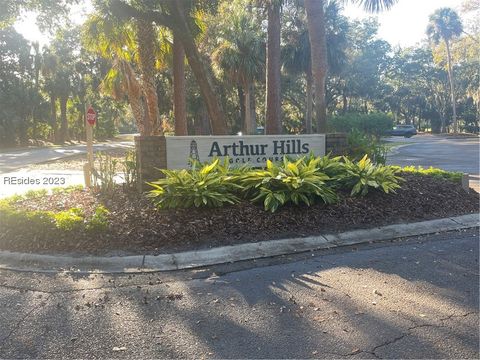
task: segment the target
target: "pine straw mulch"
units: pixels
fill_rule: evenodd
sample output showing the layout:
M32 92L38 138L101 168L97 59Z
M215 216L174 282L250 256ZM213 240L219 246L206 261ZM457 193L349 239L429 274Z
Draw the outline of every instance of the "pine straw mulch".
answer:
M69 193L54 194L41 198L25 200L16 204L18 208L60 211L79 206L88 214L99 204L105 205L110 211L108 232L94 235L81 231L57 234L55 239L32 228L3 229L0 235L0 249L13 251L45 253L110 254L155 254L204 248L241 243L321 234L373 227L390 224L425 220L479 212L479 194L473 191L467 192L457 183L425 176L401 174L406 180L396 194L385 194L373 190L364 198L358 197L352 198L344 193L339 194L339 203L331 205L319 204L308 207L286 206L273 214L264 211L261 206L244 202L238 205L215 209L201 208L170 210L157 210L149 199L136 193L127 193L118 188L114 196L107 197L80 190Z

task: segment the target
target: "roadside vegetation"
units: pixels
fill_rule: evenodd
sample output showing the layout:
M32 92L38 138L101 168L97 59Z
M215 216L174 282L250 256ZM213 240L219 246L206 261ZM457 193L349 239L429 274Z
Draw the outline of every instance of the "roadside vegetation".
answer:
M263 204L265 210L274 212L280 207L290 203L309 206L318 201L328 204L334 203L338 200L336 190L348 190L351 196L364 196L373 188L388 194L400 187L401 178L395 174L400 170L392 167L372 163L367 155L355 162L345 157L317 157L311 156L293 160L285 157L282 163L277 164L268 160L265 169L254 169L244 168L240 171L229 167L227 158L222 165L219 160L204 164L194 163L191 170L161 170L165 177L149 184L154 188L148 194L159 208L217 207L237 203L244 200Z
M403 168L373 163L366 155L358 160L347 157L320 157L308 156L300 159L286 159L279 163L269 162L264 169L230 168L227 162L215 161L207 164L193 163L191 170L164 170L162 178L152 184L152 190L143 194L136 192L135 183L119 185L107 182L88 190L78 187L30 192L0 201L0 249L26 252L70 252L104 254L113 251L124 251L130 253L159 253L174 250L185 250L302 235L309 235L371 227L407 221L415 221L477 212L479 198L476 192L462 190L460 174L432 168L426 169L410 167ZM103 178L109 179L109 175L102 174Z
M109 138L120 132L139 132L145 135L159 134L184 135L275 133L305 133L330 131L349 132L353 129L378 137L393 124L412 124L420 131L445 132L454 131L478 132L480 110L478 88L479 31L476 23L467 21L478 17L478 7L474 0L463 0L458 12L451 9L440 9L430 16L424 43L408 48L394 48L378 36L379 23L374 19L352 20L344 16L341 1L259 1L255 0L183 1L161 1L97 0L82 24L72 24L69 19L72 5L79 1L36 0L32 1L11 1L0 16L0 147L56 143L85 139L84 119L86 106L92 105L98 113L98 122L94 130L96 139ZM37 12L41 30L53 34L52 41L43 46L24 38L13 26L24 12ZM374 13L395 5L395 0L356 1Z

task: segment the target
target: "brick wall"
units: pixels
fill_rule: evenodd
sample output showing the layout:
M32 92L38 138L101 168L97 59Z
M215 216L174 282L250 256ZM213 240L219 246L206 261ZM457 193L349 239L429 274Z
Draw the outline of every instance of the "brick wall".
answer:
M348 147L347 134L343 133L330 133L326 135L326 154L330 153L334 156L345 155L347 154Z

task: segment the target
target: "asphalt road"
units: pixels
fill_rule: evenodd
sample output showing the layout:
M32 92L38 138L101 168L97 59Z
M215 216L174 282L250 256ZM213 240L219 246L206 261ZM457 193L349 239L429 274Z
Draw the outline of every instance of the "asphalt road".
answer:
M388 163L391 164L404 166L409 165L428 167L432 166L451 171L458 171L476 175L480 174L479 167L479 142L480 138L471 137L467 138L463 137L451 137L427 135L419 135L408 139L401 137L392 137L387 140L403 144L394 150L392 155L388 156Z
M87 153L86 145L71 145L67 146L59 146L40 148L36 148L16 150L11 150L3 152L0 152L0 174L14 171L32 164L59 159L74 155L83 154ZM114 141L102 143L94 144L94 151L100 151L115 148L133 147L133 141Z
M479 295L478 230L469 230L407 239L402 241L310 253L185 272L158 273L130 276L15 273L10 271L0 271L0 358L329 358L479 358Z

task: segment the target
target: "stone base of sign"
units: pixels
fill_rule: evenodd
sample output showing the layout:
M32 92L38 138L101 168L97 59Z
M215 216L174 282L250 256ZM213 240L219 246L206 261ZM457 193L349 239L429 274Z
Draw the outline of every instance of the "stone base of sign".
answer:
M326 135L326 154L331 153L332 156L346 155L348 151L348 141L346 133L330 133Z
M162 169L166 168L167 160L166 140L165 136L137 136L134 138L135 142L137 161L137 166L139 190L142 191L148 190L149 186L145 183L159 179L162 175L158 169ZM342 133L332 133L330 134L326 134L326 154L332 153L332 156L345 155L348 148L347 135Z
M149 186L145 183L159 179L162 175L158 169L162 169L166 168L166 140L164 136L136 136L134 139L135 143L137 164L137 182L139 191L143 191L148 190Z

